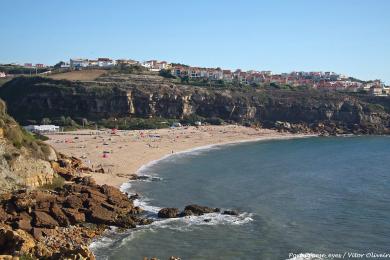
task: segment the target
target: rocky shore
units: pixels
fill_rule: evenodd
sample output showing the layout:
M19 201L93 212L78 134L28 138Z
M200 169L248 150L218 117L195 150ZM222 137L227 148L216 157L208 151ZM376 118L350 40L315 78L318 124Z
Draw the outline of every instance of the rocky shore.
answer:
M148 225L154 221L142 216L142 209L134 205L133 201L139 198L138 194L131 195L123 193L117 188L107 185L98 185L91 176L85 176L84 171L91 171L77 158L59 154L58 160L51 162L54 172L66 180L65 184L55 187L49 187L22 189L0 195L0 259L82 259L91 260L96 258L88 247L92 240L102 236L106 230L113 226L121 230L134 228L140 225ZM193 204L185 207L181 213L178 208L162 208L158 214L158 218L171 218L191 216L199 216L205 214L219 212L230 215L238 215L237 212L228 210L222 211L218 208L212 208ZM176 260L181 258L173 256L169 259ZM139 179L133 175L132 180Z
M149 224L153 221L141 217L142 208L135 207L131 198L114 187L106 185L97 185L92 177L78 177L77 171L73 169L73 178L65 160L60 160L55 168L58 174L62 175L66 174L69 181L62 186L54 189L19 190L11 193L2 194L0 198L0 255L27 256L42 259L94 259L93 255L88 249L88 245L94 237L101 235L109 226L128 229L141 225Z

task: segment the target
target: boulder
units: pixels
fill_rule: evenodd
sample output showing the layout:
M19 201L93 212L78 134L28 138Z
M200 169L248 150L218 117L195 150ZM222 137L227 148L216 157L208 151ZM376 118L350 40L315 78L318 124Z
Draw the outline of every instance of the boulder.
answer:
M75 183L80 184L86 186L97 187L96 181L90 176L86 176L88 177L79 177L74 179Z
M5 228L0 228L0 250L2 254L28 254L32 251L36 244L33 238L31 235L24 231L19 229L15 231Z
M100 201L102 202L107 200L107 196L99 191L99 190L87 186L83 186L82 193L84 193L88 194L88 197L96 201Z
M64 212L62 210L57 204L54 204L50 209L50 213L53 218L58 222L60 226L66 227L70 225L70 222L68 218Z
M199 206L201 205L192 204L194 205L187 205L184 210L183 212L189 213L189 211L192 212L193 215L198 215L196 216L202 215L208 213L220 212L220 209L216 208L212 208L204 206Z
M24 230L28 232L32 229L31 222L32 219L31 218L27 213L23 212L17 217L17 219L13 224L15 225L13 225L15 229L20 229Z
M115 222L116 226L123 228L135 228L136 226L136 224L132 216L126 215L124 216L120 216Z
M6 222L8 218L8 214L7 213L3 208L3 207L0 206L0 222L2 223Z
M20 193L22 194L18 194L12 197L11 201L12 201L15 207L16 211L20 212L21 211L26 211L32 208L35 204L35 200L30 196L29 196L25 193Z
M191 216L195 214L190 210L183 210L179 215L180 217Z
M55 234L56 232L56 230L54 229L42 228L38 228L34 227L31 232L34 238L38 240L42 238L43 237L51 236Z
M68 208L64 208L63 211L68 219L69 219L70 223L73 224L81 223L85 222L85 214L81 212L80 212L76 209Z
M54 228L58 226L59 226L58 222L54 219L48 214L42 211L34 211L33 214L34 217L33 222L33 226L37 227Z
M162 208L158 213L158 217L161 218L174 218L178 217L179 211L179 209L177 208Z
M94 205L96 206L91 207L87 213L86 216L88 221L92 223L99 224L101 224L114 225L117 215L115 212L110 211L103 207L98 205Z
M106 185L104 185L100 187L100 191L108 197L108 202L118 207L123 208L132 208L133 206L133 204L131 200L123 193L118 189L114 187Z
M69 208L78 209L83 207L83 200L78 196L73 194L68 196L67 196L64 202L64 206Z

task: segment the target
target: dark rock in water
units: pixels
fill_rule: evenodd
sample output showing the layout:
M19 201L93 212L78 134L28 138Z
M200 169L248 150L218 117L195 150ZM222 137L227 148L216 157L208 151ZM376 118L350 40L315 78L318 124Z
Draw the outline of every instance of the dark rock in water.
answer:
M225 215L235 215L236 216L240 214L236 211L234 210L233 210L226 210L222 213Z
M129 199L131 200L135 200L140 198L139 194L137 193L135 194L130 196Z
M210 219L205 219L202 221L206 222L210 222L212 220Z
M136 180L147 180L151 178L149 176L141 175L142 176L138 176L137 175Z
M202 215L208 213L220 212L220 209L218 208L212 208L204 206L199 206L201 205L192 204L194 205L190 205L186 206L183 212L183 213L186 213L182 215L187 216L189 215L187 214L191 214L192 211L192 215L198 215L196 216Z
M191 216L195 215L194 214L192 211L188 210L185 210L179 214L180 217Z
M143 218L141 219L140 220L138 224L141 225L148 225L154 222L152 221L154 220L150 219Z
M174 218L178 217L179 209L177 208L165 208L161 209L158 213L158 217L161 218Z

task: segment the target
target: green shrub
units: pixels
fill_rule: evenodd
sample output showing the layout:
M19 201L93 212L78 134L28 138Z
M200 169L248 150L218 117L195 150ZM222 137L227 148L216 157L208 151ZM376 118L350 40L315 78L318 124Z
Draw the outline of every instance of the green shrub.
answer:
M159 75L165 78L176 78L175 76L171 74L171 70L167 70L163 69L159 71Z
M224 120L220 119L222 118L213 117L211 118L206 118L206 120L205 121L210 124L215 125L220 125L224 124Z
M57 175L53 178L52 183L43 185L42 184L41 189L46 189L53 190L60 189L64 186L65 182L65 179L62 177L58 175Z

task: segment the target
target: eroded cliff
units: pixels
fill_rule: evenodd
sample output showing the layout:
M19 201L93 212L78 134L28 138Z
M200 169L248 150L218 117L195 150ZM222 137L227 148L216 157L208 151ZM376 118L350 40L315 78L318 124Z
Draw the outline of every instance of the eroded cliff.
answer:
M31 135L23 131L20 127L6 112L6 107L3 101L0 99L0 193L11 190L23 187L35 187L50 183L54 177L54 173L50 163L50 161L57 159L56 153L51 147L44 143L34 139Z
M267 127L281 127L287 130L298 131L310 130L319 132L340 133L384 134L389 133L390 112L390 98L368 98L337 93L323 93L316 91L292 91L268 89L212 89L176 84L159 77L148 77L140 75L133 75L125 77L120 76L105 78L92 82L74 82L41 78L17 78L4 85L0 90L0 95L9 105L9 111L17 120L24 121L31 119L39 120L45 117L57 117L61 116L82 117L94 120L111 117L159 117L180 119L192 115L196 115L207 118L219 118L227 121L241 123L257 123Z

